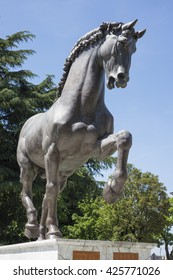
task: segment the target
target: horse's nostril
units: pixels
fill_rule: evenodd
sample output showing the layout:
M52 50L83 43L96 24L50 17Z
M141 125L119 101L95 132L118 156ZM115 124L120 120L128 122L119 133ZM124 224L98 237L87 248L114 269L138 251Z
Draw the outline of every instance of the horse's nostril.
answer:
M125 78L125 74L123 73L119 73L117 76L119 80L123 80Z

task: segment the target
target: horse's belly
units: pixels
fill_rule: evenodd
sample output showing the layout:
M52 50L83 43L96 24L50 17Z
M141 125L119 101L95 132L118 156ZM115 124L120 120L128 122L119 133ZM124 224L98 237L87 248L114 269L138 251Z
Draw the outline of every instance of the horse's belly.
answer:
M65 158L61 159L59 169L60 172L67 172L72 173L77 169L83 165L89 158L87 155L84 155L80 153L76 154L72 156L66 156Z

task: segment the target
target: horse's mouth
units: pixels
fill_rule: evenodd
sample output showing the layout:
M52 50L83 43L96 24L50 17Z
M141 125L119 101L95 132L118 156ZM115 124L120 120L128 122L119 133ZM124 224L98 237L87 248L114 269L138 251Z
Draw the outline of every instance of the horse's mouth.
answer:
M115 86L118 88L125 88L127 85L127 81L126 81L123 79L115 79L115 78L111 76L108 78L107 85L108 89L110 89L110 90L114 88L115 88Z

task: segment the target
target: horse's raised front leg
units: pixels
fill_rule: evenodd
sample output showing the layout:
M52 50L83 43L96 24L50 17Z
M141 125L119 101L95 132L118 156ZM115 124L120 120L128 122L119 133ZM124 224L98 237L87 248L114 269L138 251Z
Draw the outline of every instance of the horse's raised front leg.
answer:
M34 239L38 237L39 233L37 218L37 212L33 204L32 197L33 197L32 192L32 184L34 179L36 175L33 169L33 167L31 163L27 158L23 156L22 162L20 165L20 180L23 186L21 194L22 205L23 204L26 210L28 220L25 226L25 236L30 239L34 237Z
M46 191L45 196L43 202L43 211L41 221L44 227L44 221L46 224L47 231L46 235L46 238L49 239L53 238L62 237L62 235L58 227L57 210L57 200L60 190L59 166L59 153L57 149L56 148L55 143L52 143L47 152L45 156L45 160L46 180L47 180L46 187ZM40 228L41 230L41 226L40 224Z
M106 202L111 203L113 203L121 197L123 190L124 185L127 179L127 162L129 150L131 148L132 144L132 136L129 132L122 130L124 131L120 131L117 135L112 134L110 135L106 138L100 141L100 152L97 157L98 159L102 159L112 154L116 151L118 152L117 163L116 168L112 176L108 181L105 186L103 193L104 198Z

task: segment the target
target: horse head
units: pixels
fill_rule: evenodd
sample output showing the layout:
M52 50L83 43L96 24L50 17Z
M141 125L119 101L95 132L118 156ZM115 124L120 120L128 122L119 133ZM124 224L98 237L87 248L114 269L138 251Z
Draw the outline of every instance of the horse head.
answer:
M135 32L134 28L133 28L137 20L129 23L124 24L120 24L118 28L116 28L116 32L113 32L106 36L106 39L99 49L99 55L98 53L99 61L103 65L107 78L107 86L110 90L116 86L118 87L125 88L129 79L129 71L131 63L131 58L132 54L136 51L136 44L137 40L143 36L146 30Z

